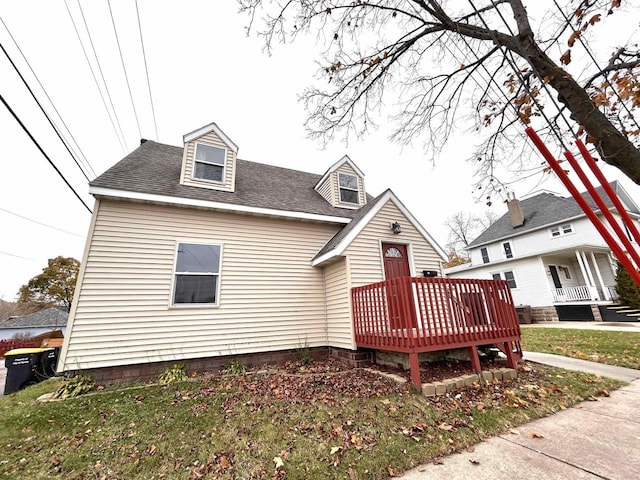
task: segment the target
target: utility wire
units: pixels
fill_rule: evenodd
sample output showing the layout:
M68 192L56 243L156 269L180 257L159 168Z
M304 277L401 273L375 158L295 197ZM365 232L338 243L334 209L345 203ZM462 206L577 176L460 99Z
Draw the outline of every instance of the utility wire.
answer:
M91 181L78 161L66 142L61 135L57 127L56 127L47 113L44 109L32 90L26 80L23 76L2 44L0 42L0 48L3 52L9 61L36 103L54 131L55 131L58 137L63 144L77 166L87 181Z
M81 5L80 0L77 1L83 21L90 43L94 56L96 60L99 72L102 79L109 102L113 111L117 126L121 136L126 147L126 139L122 130L116 110L113 104L112 98L99 60L86 19L84 12Z
M39 262L41 261L34 258L21 256L17 255L2 251L0 251L0 254L8 256L31 261Z
M1 93L0 95L0 100L18 123L22 128L49 163L63 180L65 183L87 210L92 213L91 209L88 206L80 196L46 153L28 129L22 122L18 116L8 104Z
M598 71L603 73L605 80L609 81L608 74L607 72L603 72L603 69L599 65L594 55L589 47L583 39L581 34L571 27L571 22L567 15L561 8L557 2L557 0L553 0L555 5L567 24L576 35L578 40L585 50ZM635 117L621 97L617 89L612 87L612 90L617 97L620 103L627 113L628 113L629 117L636 127L640 129L640 124L636 121Z
M73 135L50 97L38 77L22 50L3 19L0 16L0 21L3 25L24 61L28 67L56 114L62 123L67 133L75 145L75 147L80 153L88 170L94 177L97 176L91 164L84 153Z
M100 95L103 105L107 113L108 117L110 121L115 134L121 146L122 150L126 153L126 148L121 138L118 133L116 126L111 113L108 107L101 88L99 84L93 68L89 59L83 42L66 0L65 1L65 6L79 42L84 55L86 61L88 65L96 86Z
M81 238L85 238L82 235L64 230L44 223L38 221L0 207L0 211L7 213L14 216L31 222L51 229L74 236Z
M553 124L538 101L529 88L523 76L514 59L508 50L503 55L520 81L523 87L527 92L542 116L551 128L552 133L556 136L561 146L566 150L568 149L565 144L559 132L552 127ZM493 31L489 26L475 5L472 0L467 0L474 10L477 16L484 26L485 29L489 32L493 39L494 43L502 49ZM544 81L540 79L543 87L545 91L560 113L561 109L557 106ZM496 8L496 11L509 31L510 35L514 36L513 31L506 21L498 8ZM559 115L564 119L568 126L570 131L574 132L563 114ZM526 59L526 53L521 53Z
M111 4L110 0L107 1L107 2L117 45L122 66L132 106L140 138L142 138L142 134L141 130L138 116L134 101L130 84L128 76L127 71L123 57L121 46L118 35L116 27Z
M158 141L158 135L156 119L155 111L151 89L150 84L149 74L144 44L142 32L141 28L141 24L139 11L138 4L138 0L135 0L137 18L141 44L144 62L145 69L150 101L153 120L154 124L155 136L156 141Z

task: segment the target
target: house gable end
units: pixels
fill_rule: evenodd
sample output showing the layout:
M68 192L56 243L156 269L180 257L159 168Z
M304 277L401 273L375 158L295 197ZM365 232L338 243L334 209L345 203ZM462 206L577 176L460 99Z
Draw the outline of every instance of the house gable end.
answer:
M318 266L323 264L342 254L387 204L390 203L396 207L403 218L396 219L401 225L405 220L409 222L411 226L417 230L422 238L429 244L440 258L445 262L447 258L446 253L395 195L391 190L387 190L371 202L362 213L363 214L355 218L331 239L320 252L316 255L312 261L312 265ZM389 224L389 240L394 238L391 224Z

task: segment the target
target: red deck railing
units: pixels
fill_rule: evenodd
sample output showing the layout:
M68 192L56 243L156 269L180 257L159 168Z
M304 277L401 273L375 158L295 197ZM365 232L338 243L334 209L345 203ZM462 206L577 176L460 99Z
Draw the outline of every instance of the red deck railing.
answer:
M23 348L31 348L36 346L36 341L32 339L10 340L0 340L0 357L3 357L6 352L14 349Z
M506 353L510 364L516 366L512 343L519 347L520 329L510 290L506 281L493 280L401 277L352 289L352 301L355 338L358 347L409 353L414 383L419 383L419 378L417 353L470 346L473 365L476 370L480 368L475 347L482 345L496 345Z

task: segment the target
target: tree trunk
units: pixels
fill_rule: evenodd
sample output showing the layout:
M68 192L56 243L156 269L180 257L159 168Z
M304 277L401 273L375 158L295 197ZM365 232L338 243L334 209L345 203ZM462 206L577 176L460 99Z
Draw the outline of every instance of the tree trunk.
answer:
M604 161L616 167L636 183L640 185L640 151L626 138L615 127L593 103L586 92L568 73L558 66L538 47L531 36L525 38L521 45L526 54L526 58L539 75L546 80L558 93L558 100L567 107L571 114L571 118L583 126L590 135L596 139L596 146ZM517 54L522 55L523 51L516 51Z

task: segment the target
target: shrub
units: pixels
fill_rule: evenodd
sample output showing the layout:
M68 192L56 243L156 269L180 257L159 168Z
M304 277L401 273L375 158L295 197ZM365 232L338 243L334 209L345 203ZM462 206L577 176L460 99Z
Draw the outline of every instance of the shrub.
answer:
M617 263L616 278L616 290L621 302L628 305L633 308L640 308L640 290L632 278L620 262Z

